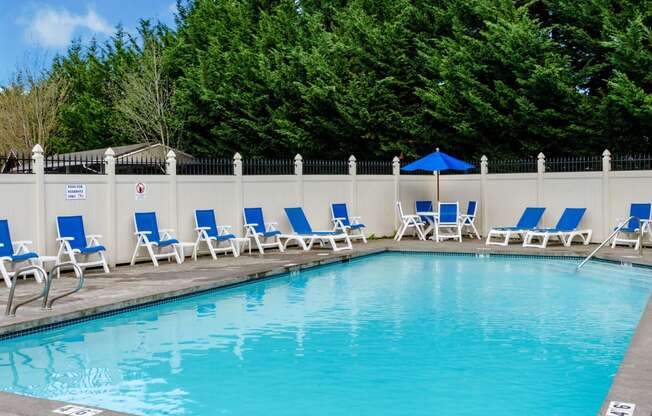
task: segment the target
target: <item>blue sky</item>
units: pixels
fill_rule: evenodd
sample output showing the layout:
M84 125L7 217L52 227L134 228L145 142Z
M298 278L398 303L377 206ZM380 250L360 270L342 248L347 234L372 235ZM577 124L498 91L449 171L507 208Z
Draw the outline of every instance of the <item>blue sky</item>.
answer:
M176 1L172 0L0 0L0 85L6 83L19 66L43 59L51 60L57 53L64 52L72 39L81 38L85 43L94 37L103 41L112 34L119 23L127 30L132 32L141 18L148 18L172 25Z

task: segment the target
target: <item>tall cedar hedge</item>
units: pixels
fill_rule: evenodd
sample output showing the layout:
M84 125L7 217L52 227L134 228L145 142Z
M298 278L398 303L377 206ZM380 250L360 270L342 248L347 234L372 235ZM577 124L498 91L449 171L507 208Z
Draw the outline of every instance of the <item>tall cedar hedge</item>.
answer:
M349 0L197 0L179 3L175 29L144 21L136 38L120 30L105 44L72 45L67 54L56 59L53 71L71 79L70 99L61 112L55 147L61 152L129 143L133 138L121 136L113 103L119 92L121 77L137 64L145 36L163 45L167 75L175 81L175 116L183 127L177 146L199 156L228 156L237 151L248 157L289 157L301 152L305 157L342 158L354 153L360 159L422 155L438 147L467 158L533 155L541 151L549 155L596 155L606 148L619 153L652 152L652 8L649 1L599 0Z

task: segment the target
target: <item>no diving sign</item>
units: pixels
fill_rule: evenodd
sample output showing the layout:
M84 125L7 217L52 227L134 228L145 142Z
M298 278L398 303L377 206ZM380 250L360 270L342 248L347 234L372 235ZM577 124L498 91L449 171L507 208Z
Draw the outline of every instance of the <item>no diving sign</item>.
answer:
M135 199L138 200L142 200L146 199L146 193L147 189L145 184L143 183L137 183L135 186Z
M632 403L627 403L615 401L611 401L609 406L604 416L633 416L636 405Z

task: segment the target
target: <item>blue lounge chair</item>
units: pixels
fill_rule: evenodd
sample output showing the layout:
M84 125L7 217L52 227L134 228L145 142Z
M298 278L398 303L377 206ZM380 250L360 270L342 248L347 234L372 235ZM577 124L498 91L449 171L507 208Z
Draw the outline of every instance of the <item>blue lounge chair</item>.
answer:
M544 215L545 208L535 207L527 207L517 223L516 226L506 227L496 227L491 229L488 233L486 241L486 245L494 245L507 246L512 238L517 238L524 239L526 233L536 228ZM494 240L497 236L501 240Z
M419 213L428 212L434 212L433 203L429 200L416 200L415 203L415 211L419 216L422 222L428 225L424 231L424 235L428 235L429 233L434 231L435 223L435 216L431 215L423 215Z
M424 229L425 224L422 220L420 216L415 214L405 214L402 207L402 203L398 200L395 205L397 215L401 223L394 238L395 241L400 241L408 228L413 228L419 240L426 240Z
M135 232L137 238L137 242L130 265L134 265L140 248L145 247L154 265L158 268L158 259L163 258L171 259L174 258L179 263L183 263L179 253L181 248L178 240L172 234L174 230L170 229L163 229L159 230L155 212L138 212L134 214ZM168 247L172 250L166 253L161 250ZM162 237L160 233L163 233Z
M445 239L457 239L460 243L462 240L462 224L460 220L459 207L459 202L449 203L439 202L438 207L438 215L435 222L435 240L439 242ZM444 232L444 230L448 230L448 232Z
M243 212L245 232L245 238L253 238L260 253L264 254L264 248L278 248L282 253L284 249L281 238L284 235L275 227L279 225L274 222L269 223L265 222L262 208L258 207L254 207L250 208L244 208ZM268 242L269 238L273 241Z
M476 227L475 222L477 215L477 201L469 201L467 206L467 210L466 214L461 214L460 219L463 233L468 228L468 234L471 236L475 235L480 241L481 237Z
M635 217L630 219L626 226L619 231L612 242L612 249L618 244L633 245L637 251L642 243L642 237L647 232L652 240L652 232L650 228L650 223L652 219L652 204L648 203L632 203L630 207L630 212L629 217ZM617 222L617 227L623 224L627 220L623 219L619 219Z
M33 243L30 241L12 241L9 227L8 220L4 219L0 221L0 273L8 288L12 286L12 278L16 270L16 266L21 263L28 263L35 266L41 266L39 255L35 252L29 250L29 246ZM43 282L42 277L45 273L37 273L33 273L38 282ZM11 272L6 266L11 266Z
M57 264L62 261L62 256L67 256L70 262L76 264L82 268L97 266L102 266L105 273L109 273L109 268L104 253L107 248L99 243L100 235L86 235L82 215L75 216L61 216L57 217L57 228L59 247L57 258ZM92 254L98 256L100 260L92 261L87 261ZM84 256L86 261L81 263L78 259L79 254Z
M316 240L322 245L326 242L330 244L333 251L338 251L352 248L351 242L348 234L335 231L325 231L313 230L308 221L304 213L302 208L298 207L284 209L292 228L295 239L303 249L306 251L311 249ZM345 240L346 247L338 247L335 242L339 240ZM286 248L290 240L287 240L285 244Z
M347 206L345 203L333 203L331 206L332 220L334 224L335 230L340 230L348 234L351 239L362 239L364 243L367 243L367 239L364 231L365 225L360 222L361 217L357 216L349 217Z
M211 209L205 210L195 210L195 219L197 238L193 252L193 259L197 260L197 253L200 243L205 242L213 259L217 259L217 253L220 252L228 253L229 251L233 253L234 257L239 257L239 248L236 242L236 236L228 231L231 227L229 226L218 226L216 223L215 211ZM219 247L222 242L230 243L228 247Z
M545 248L548 242L551 237L557 237L562 244L568 247L572 244L572 240L577 236L581 238L584 245L588 245L592 235L592 230L588 229L578 229L580 223L586 211L586 208L566 208L555 227L535 229L527 232L523 244L524 247L530 247ZM535 238L539 239L541 243L532 243Z

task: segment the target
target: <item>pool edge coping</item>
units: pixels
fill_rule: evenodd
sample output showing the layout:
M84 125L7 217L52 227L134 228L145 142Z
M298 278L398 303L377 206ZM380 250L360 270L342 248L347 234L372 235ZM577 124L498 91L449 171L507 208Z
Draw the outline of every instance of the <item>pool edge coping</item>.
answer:
M331 257L320 259L311 259L303 263L270 268L262 271L237 273L221 280L142 296L125 300L68 312L48 317L41 317L0 328L0 341L7 339L69 325L79 322L121 313L187 297L280 276L286 274L388 252L405 253L418 253L448 255L487 255L499 257L524 257L582 259L582 254L569 251L535 252L525 253L517 250L484 248L472 250L462 250L420 249L385 246L363 251L348 253L336 253ZM652 390L652 360L649 359L652 354L652 296L651 294L631 339L623 359L620 363L607 395L600 408L598 415L604 415L611 400L634 403L638 406L633 416L649 416L652 412L652 397L648 392ZM61 402L0 391L0 401L3 405L0 409L0 416L24 416L51 415L54 409L70 403ZM595 256L596 260L616 264L652 268L650 264L633 261L624 261L616 256ZM122 413L87 405L78 404L102 410L102 416L131 416L126 413ZM18 410L5 409L4 404L9 402L28 409L28 413L23 413ZM10 330L13 326L24 328Z

